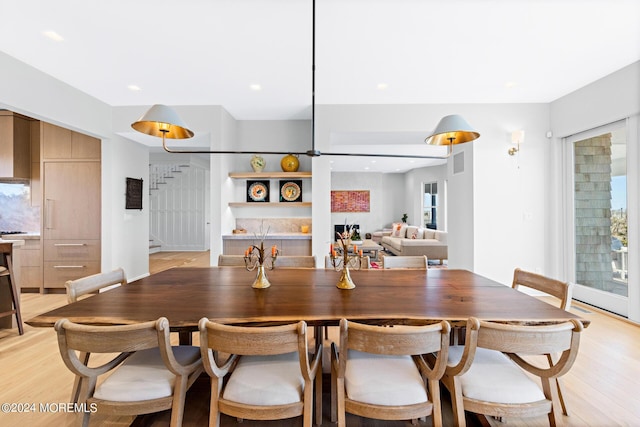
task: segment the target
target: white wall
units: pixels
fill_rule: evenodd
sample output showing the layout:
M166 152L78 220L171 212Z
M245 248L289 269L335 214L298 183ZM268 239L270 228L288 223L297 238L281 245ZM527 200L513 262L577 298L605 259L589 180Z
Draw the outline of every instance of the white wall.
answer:
M447 224L450 246L450 266L470 269L507 284L515 266L552 274L561 204L556 192L563 166L558 160L556 138L640 112L640 64L636 63L551 104L478 105L316 105L316 149L330 151L330 131L409 131L432 129L442 116L454 113L461 114L481 133L481 139L454 148L465 153L465 174L452 175L451 162L447 165L448 208ZM103 139L103 229L110 233L103 233L103 270L127 264L129 277L137 277L147 273L146 257L148 222L145 215L134 215L119 208L123 191L118 187L127 175L138 176L137 168L144 169L149 160L145 149L115 134L130 131L130 123L146 111L146 106L113 108L0 52L0 99L4 108ZM176 108L197 133L209 136L212 148L287 149L303 151L311 147L304 130L308 123L238 123L220 106L185 106ZM231 228L234 215L227 205L234 191L228 181L228 172L242 167L248 170L248 158L213 155L211 159L211 240L212 260L221 250L221 234ZM332 234L330 208L331 174L327 157L302 160L313 163L313 253L323 255ZM524 128L527 138L518 157L506 155L510 131ZM408 209L416 210L404 200L383 205L382 221L392 221ZM383 178L384 185L398 189L400 179L390 176ZM267 159L268 170L276 170L277 158ZM413 187L419 186L418 179L410 175L406 180ZM549 129L553 131L555 139L549 140L544 136Z
M454 105L316 105L316 146L319 150L330 151L330 132L363 132L424 131L427 136L429 129L433 129L442 117L449 114L457 113L460 108ZM467 157L468 165L466 172L450 179L448 185L450 197L449 204L455 206L456 217L449 217L449 242L457 242L449 246L449 264L461 268L473 269L473 232L473 165L472 157ZM384 205L389 211L384 216L389 223L399 220L407 209L405 196L409 190L415 194L416 189L407 189L404 182L396 184L392 191L395 197L400 194L399 199ZM316 225L316 201L326 203L328 208L330 188L328 186L321 191L314 183L314 231L320 224ZM482 106L467 106L467 111L482 111ZM318 219L326 229L330 229L331 225L330 221ZM473 122L474 117L465 116L482 134L482 128ZM314 182L319 175L314 168ZM469 156L472 156L473 151L469 151ZM403 189L399 193L398 188Z
M549 272L546 263L547 242L544 234L547 227L548 194L554 189L546 182L547 168L546 161L551 142L545 136L550 127L548 104L522 104L506 105L492 104L473 109L473 124L482 136L473 142L474 160L474 180L473 184L475 236L475 271L505 284L510 284L516 267L545 274ZM525 131L525 140L516 156L509 156L507 152L511 145L511 132L520 129ZM456 215L450 206L449 216Z
M346 223L359 225L362 239L365 239L365 233L372 233L382 228L382 225L385 219L383 216L384 212L383 207L390 202L389 198L393 193L389 194L385 191L384 180L385 175L381 173L339 172L333 172L331 175L331 190L335 191L358 190L365 190L369 191L370 203L370 212L331 212L331 232L333 232L333 225Z
M464 268L473 270L507 284L516 266L544 269L544 241L539 230L544 229L544 200L543 173L545 133L548 128L548 106L523 104L503 105L460 104L456 105L343 105L321 106L317 109L317 142L328 144L330 131L370 131L408 131L433 129L443 115L460 114L481 133L481 138L471 143L454 146L454 153L464 152L465 172L453 175L451 158L446 169L446 186L448 190L448 211L446 221L450 244L449 265L454 268ZM411 223L420 212L421 182L415 172L406 176L402 185L386 190L385 195L402 188L403 200L393 204L394 212L388 217L391 221L399 220L403 213L409 211ZM511 131L524 128L528 133L528 158L520 157L520 170L515 159L507 155ZM525 210L528 221L524 224Z
M629 284L628 315L631 320L640 321L640 230L640 175L638 168L640 160L640 62L636 62L555 101L550 104L550 117L553 134L551 156L549 160L549 176L550 184L555 190L550 196L549 235L548 256L553 266L552 272L554 276L564 279L571 277L573 266L565 260L570 259L565 255L574 249L566 244L566 236L573 231L567 229L565 218L572 213L566 211L567 201L572 196L571 189L565 184L563 172L567 170L570 160L563 157L565 152L562 138L629 117L627 127L627 186L629 249L628 274Z
M137 144L124 140L113 133L112 111L111 107L5 54L0 51L0 108L5 108L41 120L93 136L101 139L103 152L102 167L102 270L106 271L122 266L130 279L148 274L148 223L145 214L137 215L124 209L125 178L128 176L139 177L148 165L148 152Z
M423 189L423 184L435 182L437 186L439 201L440 204L436 212L437 217L436 222L439 230L446 230L446 204L444 203L445 189L445 181L447 181L447 166L445 165L420 168L410 171L405 174L405 185L411 191L407 191L405 205L409 217L407 222L410 224L424 226L423 215L423 200L424 196Z
M149 209L148 172L149 156L147 147L116 136L113 139L102 143L102 169L103 231L102 235L103 253L103 270L107 271L119 267L123 268L129 281L148 275L149 269L149 244L148 240L149 218ZM125 210L125 189L126 177L143 178L143 210Z

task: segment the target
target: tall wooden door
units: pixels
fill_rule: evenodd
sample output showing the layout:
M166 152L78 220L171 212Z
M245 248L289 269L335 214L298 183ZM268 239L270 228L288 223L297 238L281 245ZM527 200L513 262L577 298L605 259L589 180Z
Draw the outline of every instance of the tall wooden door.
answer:
M44 239L100 239L101 223L101 166L99 162L44 162L44 205L43 209L44 221Z

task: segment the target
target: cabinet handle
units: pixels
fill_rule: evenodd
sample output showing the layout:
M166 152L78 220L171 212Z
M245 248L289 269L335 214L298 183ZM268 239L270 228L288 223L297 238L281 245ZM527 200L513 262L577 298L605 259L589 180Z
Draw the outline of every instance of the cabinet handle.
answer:
M52 267L58 269L73 269L84 268L87 266L81 265L56 265Z
M53 199L46 199L45 202L45 209L46 215L45 228L48 229L52 229L52 205Z
M74 247L83 246L87 246L87 244L85 243L57 243L53 245L57 247Z

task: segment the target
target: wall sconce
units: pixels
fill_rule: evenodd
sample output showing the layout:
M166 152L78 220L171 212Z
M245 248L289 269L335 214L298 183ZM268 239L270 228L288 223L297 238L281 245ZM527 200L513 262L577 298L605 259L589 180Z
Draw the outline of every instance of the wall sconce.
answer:
M520 144L524 142L524 134L525 134L524 130L520 130L516 131L513 131L511 135L511 143L517 146L509 148L508 153L510 156L514 156L520 149Z

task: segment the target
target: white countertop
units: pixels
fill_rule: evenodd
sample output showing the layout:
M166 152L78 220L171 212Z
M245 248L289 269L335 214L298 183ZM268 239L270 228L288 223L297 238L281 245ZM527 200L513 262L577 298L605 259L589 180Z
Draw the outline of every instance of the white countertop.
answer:
M6 235L2 235L0 236L0 240L4 239L5 240L29 240L33 239L33 240L41 238L40 233L36 232L29 232L25 233L11 234Z
M288 239L311 240L312 236L311 233L269 233L265 239L279 239L283 240ZM248 232L243 234L239 234L223 235L222 238L229 240L258 240L262 238L260 236L256 237L256 235Z
M24 240L18 239L4 239L0 237L0 243L13 243L13 246L21 246L25 244Z

